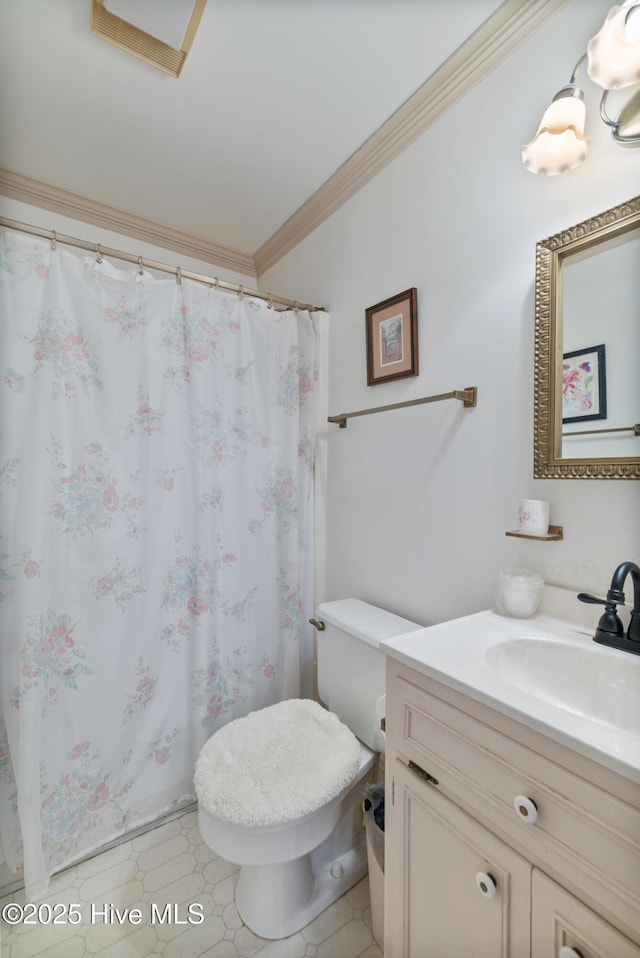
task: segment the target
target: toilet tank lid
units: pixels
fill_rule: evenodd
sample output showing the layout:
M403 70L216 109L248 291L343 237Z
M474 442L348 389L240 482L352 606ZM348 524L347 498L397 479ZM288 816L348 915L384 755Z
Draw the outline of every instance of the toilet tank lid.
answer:
M380 642L423 627L423 626L388 611L356 598L348 598L321 603L316 610L318 618L360 639L377 648Z

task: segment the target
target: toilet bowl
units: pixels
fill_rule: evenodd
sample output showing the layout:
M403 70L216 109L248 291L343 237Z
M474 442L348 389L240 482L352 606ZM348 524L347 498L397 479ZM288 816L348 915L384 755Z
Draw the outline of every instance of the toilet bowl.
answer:
M364 876L367 871L366 847L360 807L364 782L371 779L376 755L361 745L360 763L354 781L328 802L311 813L279 825L248 827L226 822L213 815L199 801L198 822L201 835L206 844L221 857L241 866L235 892L236 906L243 921L255 934L268 939L286 938L302 928Z
M353 598L319 605L317 616L326 625L318 641L318 679L320 694L329 709L309 700L297 699L270 706L226 724L205 743L196 764L195 779L199 827L204 842L218 855L240 866L235 895L238 912L244 923L258 936L269 939L284 938L302 929L367 873L367 855L361 808L364 784L373 779L378 752L384 750L384 740L376 713L376 703L384 691L384 655L378 648L380 640L420 628L416 624Z

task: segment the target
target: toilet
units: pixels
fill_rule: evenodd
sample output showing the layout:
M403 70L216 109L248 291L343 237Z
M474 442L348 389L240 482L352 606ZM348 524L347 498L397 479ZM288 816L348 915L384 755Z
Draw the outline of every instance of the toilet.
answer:
M198 824L204 842L219 856L241 867L236 886L236 907L244 923L258 936L268 939L284 938L302 929L367 873L367 856L361 809L364 783L372 780L377 753L385 751L379 715L385 688L385 657L379 642L422 627L417 624L358 599L349 598L320 604L318 608L317 674L319 695L326 708L311 700L297 699L277 703L226 724L205 743L196 764L194 780L198 802Z

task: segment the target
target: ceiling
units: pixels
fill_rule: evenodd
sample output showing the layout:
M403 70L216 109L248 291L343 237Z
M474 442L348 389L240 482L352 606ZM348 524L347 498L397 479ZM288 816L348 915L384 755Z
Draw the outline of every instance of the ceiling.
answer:
M90 33L90 0L0 0L0 168L23 176L254 258L317 193L377 133L379 138L397 112L490 17L485 33L491 36L495 19L515 9L556 8L565 0L400 0L209 0L181 75L176 79ZM155 0L161 9L175 0Z

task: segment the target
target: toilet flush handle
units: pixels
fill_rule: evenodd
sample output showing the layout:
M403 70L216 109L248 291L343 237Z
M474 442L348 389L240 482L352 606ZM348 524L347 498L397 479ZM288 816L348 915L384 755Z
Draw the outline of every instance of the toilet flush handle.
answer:
M325 630L326 626L322 620L318 620L312 617L309 621L317 630L321 632Z

